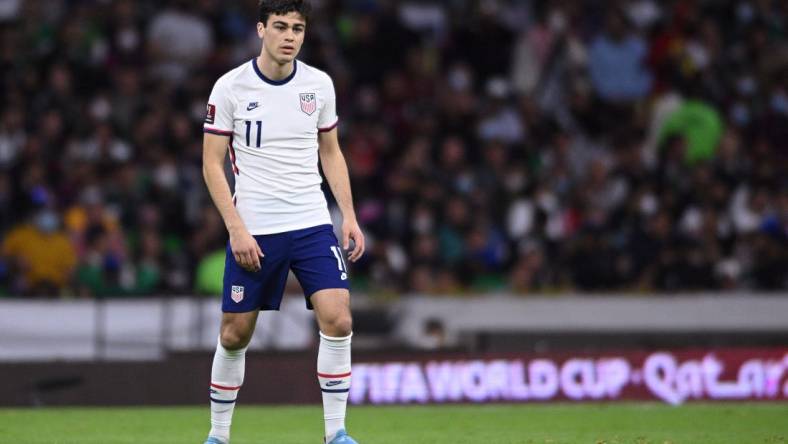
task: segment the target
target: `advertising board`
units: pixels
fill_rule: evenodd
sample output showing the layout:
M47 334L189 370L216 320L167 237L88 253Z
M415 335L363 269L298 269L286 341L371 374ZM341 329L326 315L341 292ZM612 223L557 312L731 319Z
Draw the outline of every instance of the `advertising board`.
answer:
M355 404L453 403L583 401L656 400L675 405L695 400L788 400L788 349L762 349L681 350L652 352L630 351L618 353L583 354L511 355L486 356L476 359L457 358L404 360L387 362L354 362L350 401Z

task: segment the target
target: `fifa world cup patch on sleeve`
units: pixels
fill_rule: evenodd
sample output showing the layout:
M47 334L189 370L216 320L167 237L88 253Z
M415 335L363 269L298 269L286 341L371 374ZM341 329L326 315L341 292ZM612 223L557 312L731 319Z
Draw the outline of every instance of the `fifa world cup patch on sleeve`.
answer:
M205 123L210 124L214 124L215 119L216 109L215 105L209 104L207 106L207 113L205 121Z

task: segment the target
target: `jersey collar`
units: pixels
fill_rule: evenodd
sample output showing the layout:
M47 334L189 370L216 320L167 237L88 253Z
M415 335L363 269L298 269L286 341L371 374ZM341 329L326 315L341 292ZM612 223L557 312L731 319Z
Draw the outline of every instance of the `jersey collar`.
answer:
M280 86L288 83L295 77L297 70L298 63L297 60L294 60L293 69L290 75L283 79L279 80L272 80L265 76L259 68L256 62L256 57L251 60L254 70L261 80L271 85Z

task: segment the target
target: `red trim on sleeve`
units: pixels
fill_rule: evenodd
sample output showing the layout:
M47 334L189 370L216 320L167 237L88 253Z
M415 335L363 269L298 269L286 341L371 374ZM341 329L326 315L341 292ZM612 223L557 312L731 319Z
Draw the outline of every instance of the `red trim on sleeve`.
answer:
M336 128L338 125L339 120L338 119L335 123L328 127L324 128L318 128L318 131L321 132L328 132Z
M230 139L228 147L229 147L229 154L233 171L235 175L239 175L240 171L236 163L236 155L233 144L233 137L234 136L230 135Z
M203 132L207 133L224 136L231 136L233 135L233 131L227 131L216 129L204 127Z

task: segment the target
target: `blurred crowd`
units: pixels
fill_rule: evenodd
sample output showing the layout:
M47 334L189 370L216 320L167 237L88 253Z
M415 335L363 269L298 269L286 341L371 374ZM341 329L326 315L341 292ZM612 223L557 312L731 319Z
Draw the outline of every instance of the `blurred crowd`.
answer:
M341 141L350 169L358 219L368 235L368 254L352 269L354 288L374 294L496 292L530 293L624 291L780 290L788 288L788 2L777 0L683 1L521 0L442 1L316 0L301 59L332 74L337 91ZM0 294L83 296L219 293L227 233L206 192L201 173L202 124L208 94L219 75L259 54L255 0L225 2L206 0L0 0Z

